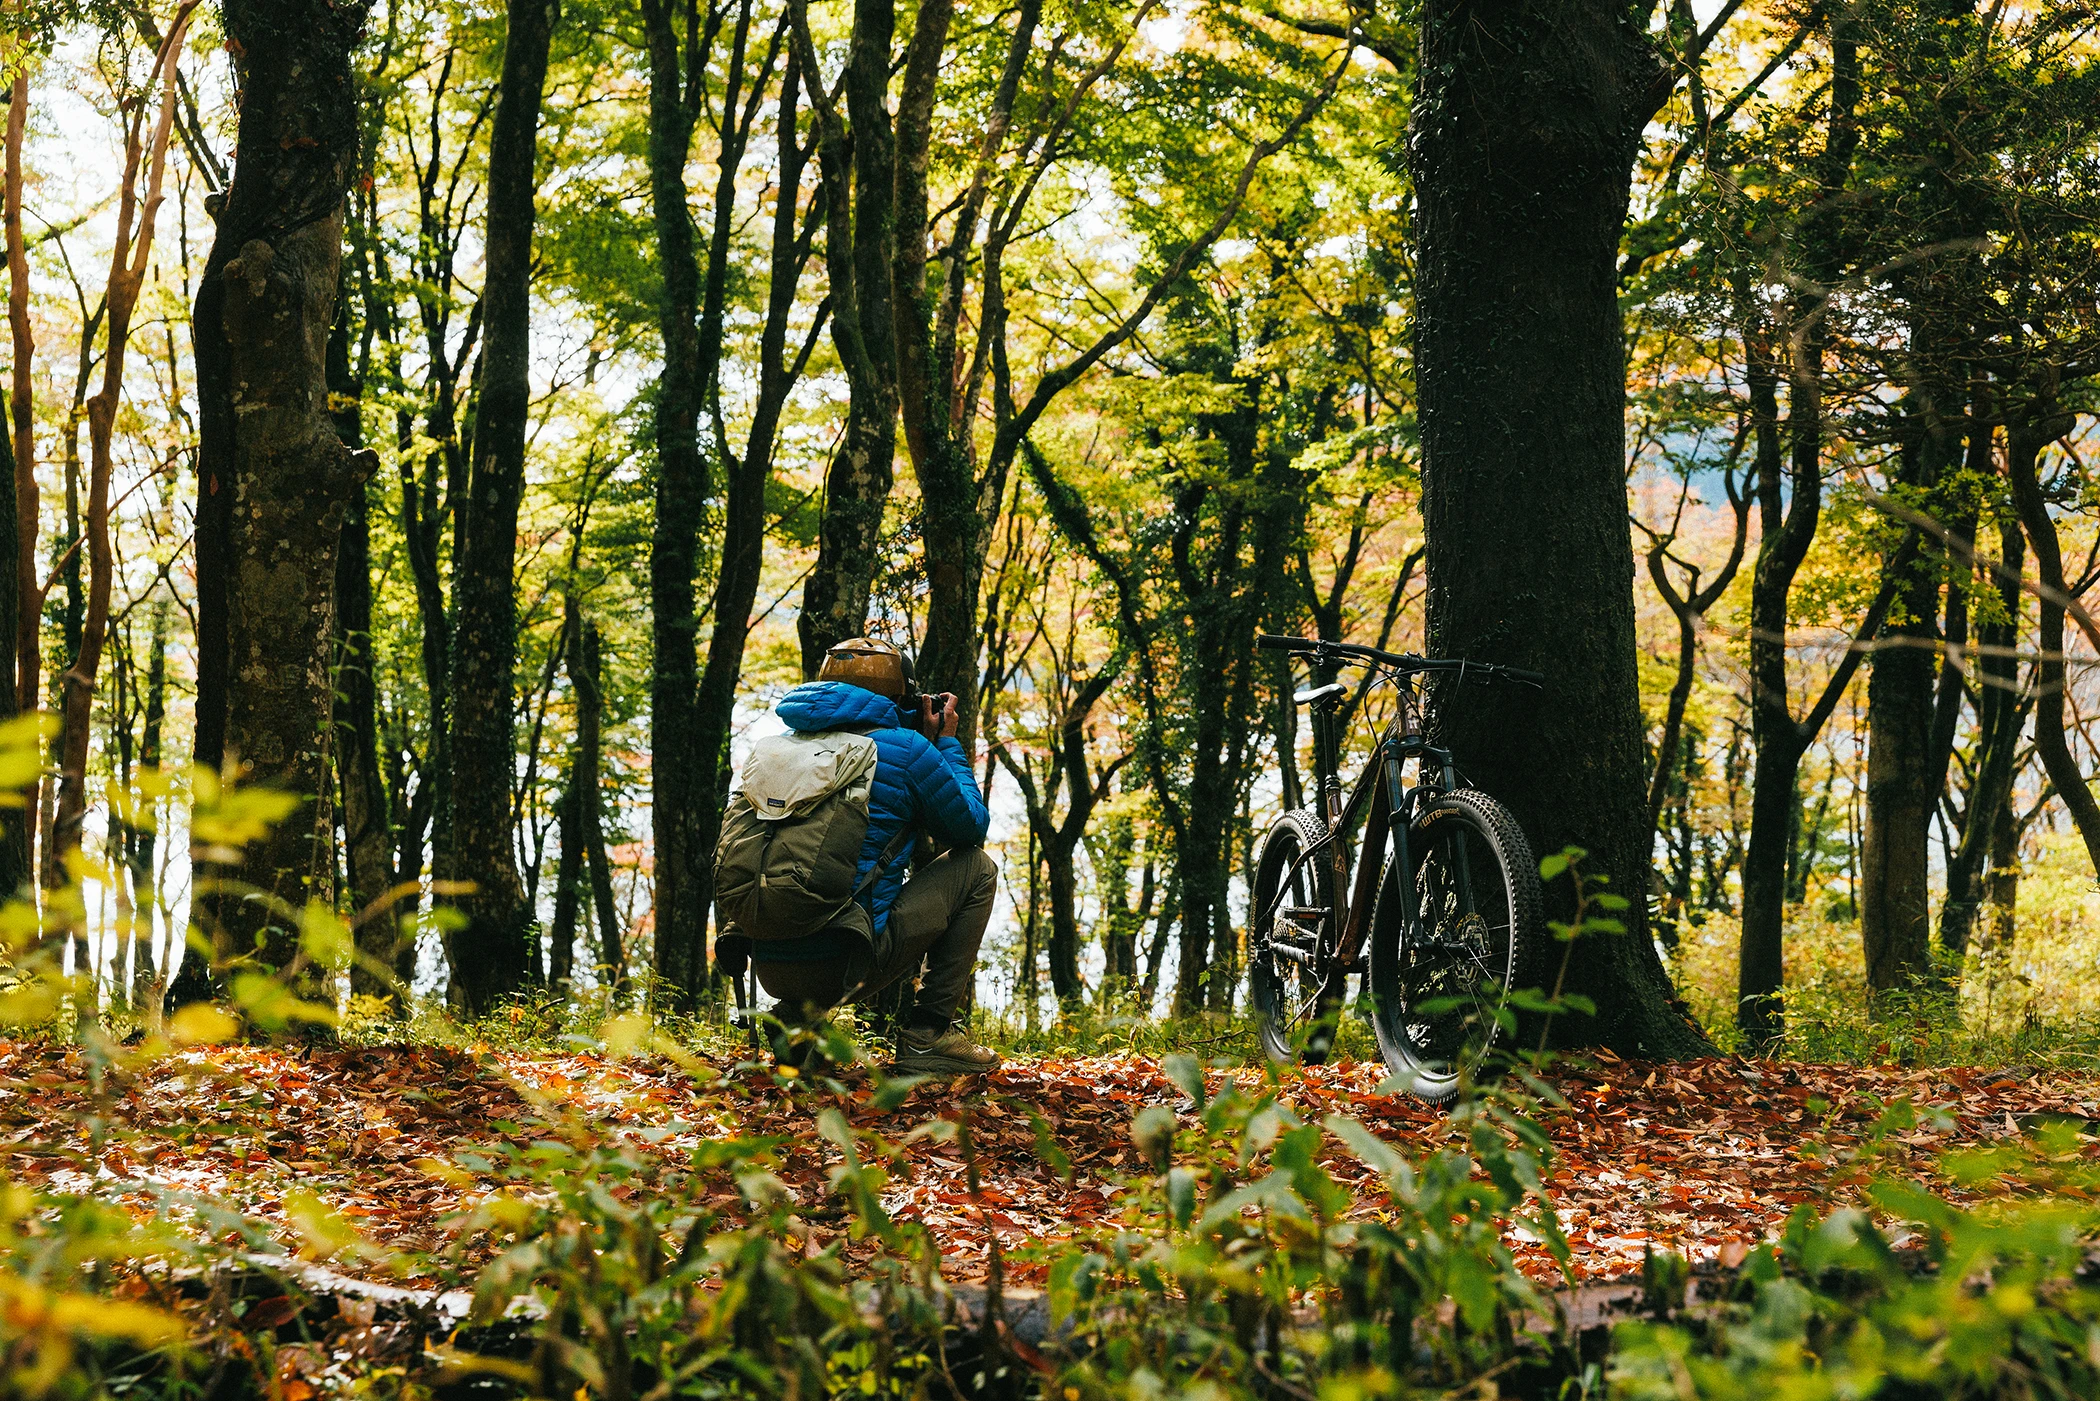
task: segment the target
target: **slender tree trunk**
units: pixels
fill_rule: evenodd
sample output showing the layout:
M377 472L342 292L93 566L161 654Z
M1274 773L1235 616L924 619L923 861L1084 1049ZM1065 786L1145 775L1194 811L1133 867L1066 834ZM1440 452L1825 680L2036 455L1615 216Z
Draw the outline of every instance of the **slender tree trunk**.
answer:
M337 562L335 643L337 674L334 738L347 879L346 906L358 923L353 927L359 957L350 974L351 991L366 996L393 997L392 977L401 931L394 905L376 906L395 884L387 789L380 765L370 549L369 482L352 493L341 532ZM353 370L350 353L352 300L347 292L340 297L327 351L336 433L348 447L363 448L362 405L364 377Z
M1151 942L1147 950L1145 968L1139 999L1141 1007L1149 1013L1157 1000L1165 954L1173 933L1179 926L1179 906L1180 876L1177 865L1167 879L1167 885Z
M2076 417L2059 409L2051 397L2046 397L2016 417L2008 430L2007 458L2014 502L2035 559L2040 587L2035 747L2050 780L2083 841L2095 871L2100 873L2100 804L2069 747L2066 728L2065 601L2068 596L2057 529L2040 488L2036 469L2041 449L2073 428Z
M1080 934L1077 915L1077 876L1074 852L1060 843L1052 842L1044 845L1045 883L1050 924L1047 954L1053 993L1062 1005L1075 1005L1085 991L1079 968Z
M603 702L601 682L600 637L596 622L584 618L573 595L564 606L575 613L571 634L574 644L568 655L569 674L577 703L577 747L572 779L579 858L590 881L600 929L600 947L614 988L624 987L626 976L622 933L613 905L609 870L604 847L601 791ZM568 861L569 848L565 837L562 861Z
M1941 555L1928 550L1896 584L1900 619L1883 627L1870 666L1868 690L1868 773L1866 819L1861 855L1860 924L1869 993L1880 994L1930 980L1933 974L1929 898L1931 821L1939 799L1932 748L1936 716L1934 651ZM1906 485L1929 488L1936 481L1945 445L1940 434L1921 432L1905 449L1900 477Z
M211 769L237 758L254 782L306 797L300 809L248 849L240 877L292 907L331 897L329 745L335 560L341 521L373 458L346 449L329 420L324 352L336 297L346 193L355 167L359 127L349 57L364 20L362 4L227 0L223 22L240 74L239 154L196 305L200 488L198 515L198 761ZM263 903L231 892L203 900L224 955L257 949L264 964L288 969L298 956L298 932ZM172 996L209 990L188 965ZM325 995L324 984L308 978L296 986L308 995Z
M1660 71L1635 12L1604 0L1478 3L1430 0L1421 17L1422 59L1409 148L1418 200L1417 331L1430 650L1435 654L1544 669L1553 677L1548 694L1445 689L1434 700L1435 728L1474 783L1509 804L1541 856L1578 844L1591 853L1585 866L1630 899L1627 937L1589 941L1575 952L1571 985L1596 1000L1598 1016L1555 1021L1564 1039L1652 1057L1698 1054L1706 1041L1674 995L1644 921L1650 854L1624 475L1624 359L1615 274L1633 163ZM1558 909L1569 908L1565 881L1550 894Z
M602 820L592 821L590 810L586 808L585 815L591 893L596 910L600 960L605 976L617 995L623 993L629 986L624 922L616 905L609 861L604 839Z
M122 391L131 321L150 261L177 95L177 66L194 0L181 8L159 48L154 76L160 82L161 98L150 134L145 131L145 105L142 100L131 113L118 201L117 226L105 296L107 335L101 386L84 407L90 438L90 477L85 524L89 579L82 630L72 663L61 679L63 694L59 793L54 826L55 860L61 863L80 846L87 805L87 764L94 696L108 630L113 566L110 519L115 419Z
M526 434L530 412L530 287L537 137L557 0L509 0L504 58L490 140L487 209L484 339L463 547L455 557L455 618L451 662L452 734L447 874L476 886L460 903L466 922L447 936L454 996L467 1015L481 1016L527 983L537 960L531 920L515 861L512 838L512 789L515 778L516 559L518 514L524 491Z
M851 389L846 428L825 475L825 502L815 562L807 582L798 623L804 676L813 676L831 645L863 631L879 557L880 532L893 480L899 401L893 274L896 244L896 139L887 102L895 15L893 0L854 0L854 20L843 83L850 136L838 113L819 103L821 169L826 193L827 267L832 287L834 340ZM814 52L798 10L798 52L815 85Z
M9 313L13 354L11 403L17 548L15 556L17 576L16 664L17 714L42 710L41 642L42 602L37 549L42 496L36 479L33 372L35 344L29 309L30 285L26 239L22 224L23 150L29 106L28 55L18 48L6 125L5 228L9 274ZM26 810L33 815L40 807L38 780L25 788Z
M1770 1047L1782 1033L1781 982L1787 836L1801 758L1856 668L1859 653L1850 654L1805 723L1794 721L1788 698L1786 645L1790 588L1820 524L1826 295L1810 290L1793 299L1789 354L1789 481L1780 481L1775 354L1762 328L1763 308L1739 282L1735 296L1746 325L1749 388L1758 429L1758 500L1764 526L1752 595L1750 658L1753 738L1756 748L1752 828L1743 864L1743 920L1739 966L1738 1024L1755 1047ZM1824 198L1811 215L1834 209L1848 179L1858 136L1854 114L1860 91L1857 47L1844 36L1842 16L1833 22L1829 130L1818 174ZM1813 216L1800 235L1825 283L1835 279L1834 236ZM1868 637L1880 625L1876 617L1861 632Z
M700 332L700 274L685 175L707 76L704 54L688 52L681 66L679 36L695 34L690 0L646 0L642 7L650 65L648 158L661 283L658 312L664 359L655 405L656 467L650 573L652 613L651 736L651 815L654 865L655 967L660 992L677 1012L693 1010L704 978L707 883L712 853L700 844L699 821L703 795L713 789L696 749L697 629L695 580L702 506L711 490L699 436L704 397Z
M2028 708L2019 691L2017 659L2008 654L2016 647L2024 597L2017 580L2024 567L2024 533L2018 521L2005 521L2000 530L2000 563L2013 579L1998 578L1997 591L2006 623L1987 623L1978 628L1977 678L1979 746L1974 779L1966 801L1964 827L1959 845L1947 868L1947 894L1941 921L1941 947L1958 967L1972 939L1981 895L1980 874L1994 851L2002 820L2010 815L2020 738Z
M1990 832L1989 870L1985 882L1985 897L1988 908L1986 947L1997 952L2009 952L2015 944L2017 925L2016 913L2020 872L2020 823L2009 801L1994 812Z
M0 726L21 714L16 664L19 636L18 620L25 601L17 569L5 566L18 558L18 502L14 491L0 491ZM32 881L30 807L16 804L0 807L0 901L15 898ZM0 480L12 484L17 471L9 433L0 430ZM4 394L0 393L0 422L8 418Z
M129 850L130 878L141 927L135 947L131 1001L134 1008L148 1008L159 978L154 951L155 918L161 903L156 871L157 825L148 823L133 831ZM160 593L153 602L146 688L138 763L142 772L151 773L162 767L167 685L168 598ZM170 962L179 956L179 949L170 949Z
M688 881L693 907L693 938L703 937L713 894L713 859L730 784L730 744L743 661L764 564L766 497L783 409L799 368L788 362L787 333L800 269L807 256L798 226L804 155L797 143L800 64L791 58L783 75L776 132L779 159L770 263L772 278L759 348L759 392L743 455L729 461L723 513L720 565L710 605L712 627L693 714L691 838L696 859ZM716 245L710 252L704 335L719 345L727 262L728 220L716 219ZM733 201L734 160L725 155L717 201ZM718 355L710 360L710 382L719 383Z
M555 881L553 914L549 934L549 986L558 993L566 993L573 979L573 964L578 909L586 858L580 798L582 774L573 750L558 813L559 854Z

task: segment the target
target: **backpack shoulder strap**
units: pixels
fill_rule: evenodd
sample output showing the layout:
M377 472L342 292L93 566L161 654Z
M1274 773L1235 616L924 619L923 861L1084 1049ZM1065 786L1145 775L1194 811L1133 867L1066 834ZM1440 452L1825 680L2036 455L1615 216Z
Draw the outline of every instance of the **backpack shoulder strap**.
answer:
M908 823L898 831L878 855L867 873L856 886L849 900L857 899L870 888L892 862L909 846L915 835Z

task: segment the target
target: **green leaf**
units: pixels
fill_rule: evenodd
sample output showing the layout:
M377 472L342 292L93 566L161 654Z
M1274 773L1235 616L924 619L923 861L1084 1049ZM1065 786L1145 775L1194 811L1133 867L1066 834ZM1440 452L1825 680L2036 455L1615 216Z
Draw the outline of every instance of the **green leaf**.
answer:
M1194 1212L1196 1201L1196 1179L1187 1169L1173 1168L1167 1175L1167 1197L1170 1214L1177 1228L1186 1229Z
M924 1074L910 1074L880 1079L872 1096L873 1108L886 1113L892 1111L902 1104L916 1087L928 1081L931 1077Z
M1162 1058L1162 1069L1167 1079L1191 1099L1199 1111L1204 1107L1206 1100L1203 1066L1198 1059L1185 1053L1175 1053Z
M1133 1120L1131 1134L1133 1142L1148 1164L1157 1170L1165 1167L1172 1152L1177 1120L1172 1107L1154 1104L1142 1110Z
M1062 1182L1069 1184L1073 1177L1073 1164L1070 1158L1055 1141L1048 1122L1040 1112L1030 1109L1030 1116L1034 1132L1034 1146L1037 1157L1056 1174Z
M1407 1162L1400 1153L1359 1121L1334 1113L1323 1122L1323 1127L1332 1134L1360 1161L1389 1180L1407 1168Z

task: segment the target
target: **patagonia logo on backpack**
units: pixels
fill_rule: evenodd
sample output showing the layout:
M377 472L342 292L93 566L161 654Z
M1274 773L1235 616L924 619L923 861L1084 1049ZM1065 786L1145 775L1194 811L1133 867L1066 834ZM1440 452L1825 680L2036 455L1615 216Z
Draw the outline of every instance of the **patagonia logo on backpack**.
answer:
M716 897L721 922L756 942L801 938L821 929L858 894L856 877L869 819L868 800L877 758L876 742L867 735L846 731L787 732L758 740L743 766L726 812L715 861Z

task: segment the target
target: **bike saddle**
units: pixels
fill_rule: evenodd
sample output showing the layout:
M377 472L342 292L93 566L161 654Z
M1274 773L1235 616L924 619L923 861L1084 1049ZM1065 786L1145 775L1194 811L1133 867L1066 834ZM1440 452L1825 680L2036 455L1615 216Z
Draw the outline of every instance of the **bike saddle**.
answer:
M1301 705L1320 705L1333 703L1346 694L1349 688L1343 684L1338 682L1315 688L1308 688L1296 692L1293 698L1295 703Z

